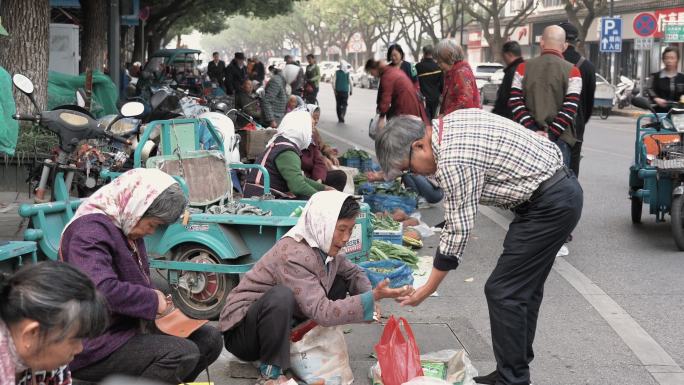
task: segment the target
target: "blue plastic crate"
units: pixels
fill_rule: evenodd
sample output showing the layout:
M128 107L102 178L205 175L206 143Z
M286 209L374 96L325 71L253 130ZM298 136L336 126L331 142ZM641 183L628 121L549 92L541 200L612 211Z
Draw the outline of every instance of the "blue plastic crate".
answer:
M357 157L358 158L341 158L344 160L343 165L345 166L354 168L359 169L361 168L361 159Z
M361 159L360 162L360 171L363 172L373 171L373 162L371 158L367 158L369 159Z
M417 198L413 197L388 195L384 194L363 194L363 201L371 207L371 212L381 212L386 211L393 212L396 208L400 208L409 215L415 211L417 207Z
M389 243L395 244L402 245L403 241L403 226L400 222L398 230L373 230L373 240L377 240L391 242Z

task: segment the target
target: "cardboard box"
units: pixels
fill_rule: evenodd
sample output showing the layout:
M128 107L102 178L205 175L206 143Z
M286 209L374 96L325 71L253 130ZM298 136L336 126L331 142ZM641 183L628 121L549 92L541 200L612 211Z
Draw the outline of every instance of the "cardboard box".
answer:
M254 160L264 153L266 144L276 134L277 130L273 129L266 129L264 130L256 130L252 131L242 130L238 131L241 138L240 143L240 155L242 159Z

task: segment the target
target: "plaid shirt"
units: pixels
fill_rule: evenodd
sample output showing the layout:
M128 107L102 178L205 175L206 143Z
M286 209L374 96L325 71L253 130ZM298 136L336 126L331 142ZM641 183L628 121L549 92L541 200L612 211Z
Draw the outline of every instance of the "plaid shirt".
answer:
M563 164L561 152L554 143L510 120L479 109L466 109L456 111L443 117L441 123L434 120L432 144L438 166L436 176L438 182L444 190L446 223L441 234L439 248L433 267L443 271L455 269L458 265L474 222L479 204L509 208L514 207L528 200L541 183L551 177ZM443 131L440 142L440 126Z

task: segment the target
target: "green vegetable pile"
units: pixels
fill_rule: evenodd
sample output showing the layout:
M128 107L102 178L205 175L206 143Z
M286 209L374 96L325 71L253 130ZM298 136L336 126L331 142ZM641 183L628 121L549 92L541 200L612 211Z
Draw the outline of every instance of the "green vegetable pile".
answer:
M363 150L353 149L349 149L342 156L346 159L352 159L359 158L363 160L367 159L371 159L370 155L365 151Z
M357 186L363 183L369 182L368 181L368 179L366 173L361 172L356 175L355 175L353 179L354 179L355 186Z
M371 213L371 222L374 230L385 230L396 231L400 230L400 222L396 221L390 216L384 216L376 215Z
M417 195L413 192L409 191L403 187L399 181L397 180L390 182L386 182L378 183L375 190L375 194L381 194L398 196L409 197L416 197Z
M393 259L402 261L414 270L418 268L417 264L419 259L418 255L410 249L401 245L394 244L384 241L373 240L370 252L370 260L375 261Z

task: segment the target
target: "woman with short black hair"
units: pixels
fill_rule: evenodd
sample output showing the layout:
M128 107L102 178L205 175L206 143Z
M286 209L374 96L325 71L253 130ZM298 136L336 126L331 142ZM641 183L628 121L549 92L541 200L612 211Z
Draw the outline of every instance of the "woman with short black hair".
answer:
M651 74L651 83L649 89L649 96L656 105L655 110L660 113L667 113L675 102L683 103L684 100L681 100L684 95L684 74L678 71L680 58L678 50L674 47L666 47L661 56L664 66L663 70Z
M70 384L71 377L66 365L79 353L83 350L83 339L96 337L105 331L107 324L107 306L103 297L98 294L92 281L77 269L64 263L50 261L26 266L11 276L0 274L0 385L31 384Z
M414 66L410 63L404 60L405 56L404 52L401 45L395 43L388 47L387 55L386 59L390 66L396 67L402 70L407 76L411 81L416 89L419 90L419 84L418 79L417 72Z

